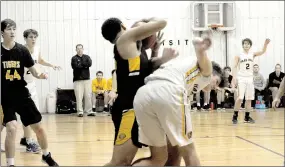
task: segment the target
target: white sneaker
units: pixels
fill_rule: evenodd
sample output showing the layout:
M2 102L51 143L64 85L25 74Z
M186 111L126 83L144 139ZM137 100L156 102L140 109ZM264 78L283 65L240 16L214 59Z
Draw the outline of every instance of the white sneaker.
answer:
M83 112L78 112L77 115L79 117L83 117Z

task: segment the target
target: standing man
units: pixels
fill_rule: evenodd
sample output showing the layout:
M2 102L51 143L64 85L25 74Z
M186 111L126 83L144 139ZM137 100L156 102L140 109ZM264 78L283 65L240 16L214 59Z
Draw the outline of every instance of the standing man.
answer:
M1 98L1 104L3 111L4 117L2 125L6 127L6 133L5 148L6 152L7 166L14 166L15 148L15 141L17 130L17 120L16 113L19 114L22 122L25 127L30 126L36 134L39 143L42 149L43 154L41 159L50 166L58 166L51 156L51 154L48 150L48 145L46 132L43 128L41 123L42 117L39 111L31 97L29 91L26 86L27 84L24 78L25 67L26 69L27 67L33 76L39 79L47 79L47 75L43 73L39 73L37 69L29 51L26 47L16 42L15 43L16 29L16 23L10 19L6 19L1 22L1 32L3 39L3 43L1 43L1 96L6 98Z
M250 50L252 43L251 39L247 38L243 40L242 41L243 52L239 55L235 56L233 72L233 80L234 82L238 81L238 97L236 101L235 102L233 119L232 120L233 124L237 124L238 122L237 117L238 119L238 112L241 106L241 103L245 95L245 101L246 99L245 106L246 111L245 114L244 123L255 123L255 121L250 117L251 105L251 101L254 100L254 92L253 71L253 67L254 59L255 57L263 55L266 51L268 45L270 41L269 39L266 39L263 47L262 51L251 53Z
M83 45L81 44L77 44L76 47L77 54L71 58L71 65L73 70L73 74L74 90L76 98L77 113L78 117L83 117L83 111L87 112L87 116L95 116L95 114L92 110L91 98L92 88L91 90L90 72L89 68L91 67L92 63L92 62L91 58L87 55L83 54ZM82 102L84 97L84 111Z

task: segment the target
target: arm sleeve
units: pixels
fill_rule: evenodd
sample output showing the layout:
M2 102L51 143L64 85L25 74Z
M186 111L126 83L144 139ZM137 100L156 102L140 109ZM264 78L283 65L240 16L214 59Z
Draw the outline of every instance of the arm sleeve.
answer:
M108 84L107 86L107 80L105 78L103 84L103 89L104 91L108 90L108 86L107 88Z
M83 64L79 61L78 60L76 57L73 57L71 60L71 65L73 69L79 68L83 68L82 65Z
M269 74L269 85L268 83L269 87L273 84L273 75Z
M29 68L33 66L35 65L33 64L35 64L33 59L30 53L27 48L23 47L24 59L23 58L24 66L24 67Z
M85 55L82 63L83 67L87 68L91 67L92 63L92 62L91 58L87 55Z
M92 92L94 92L95 94L96 90L96 83L95 79L93 80L92 81Z

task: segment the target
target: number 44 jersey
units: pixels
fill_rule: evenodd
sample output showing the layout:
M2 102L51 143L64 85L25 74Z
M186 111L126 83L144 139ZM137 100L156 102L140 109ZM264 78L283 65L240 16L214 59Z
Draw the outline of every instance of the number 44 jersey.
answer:
M34 66L34 61L32 58L30 53L26 47L18 43L14 43L16 44L10 49L5 48L2 43L1 46L1 95L2 97L1 102L6 99L6 100L21 97L23 98L24 96L28 97L29 95L29 91L28 91L25 86L28 85L24 79L25 66L27 68Z
M239 66L238 77L253 77L253 71L254 57L253 53L243 53L239 55Z

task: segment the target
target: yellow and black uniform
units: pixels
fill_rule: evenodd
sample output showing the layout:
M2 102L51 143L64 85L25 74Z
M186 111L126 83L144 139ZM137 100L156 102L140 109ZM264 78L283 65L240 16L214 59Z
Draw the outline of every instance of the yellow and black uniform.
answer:
M112 118L115 128L115 138L114 144L119 145L125 143L128 139L132 139L134 145L138 147L142 147L142 145L138 140L138 126L133 108L133 101L136 93L139 88L144 85L144 81L145 77L149 75L151 71L151 65L148 59L147 54L144 49L141 50L141 54L133 58L126 60L121 58L115 44L114 48L114 52L116 64L117 86L117 90L118 96L111 110Z
M107 91L111 91L112 89L112 78L109 78L107 81Z
M92 79L92 92L95 93L96 93L97 90L102 90L106 91L107 89L107 84L106 79L102 78L100 82L96 77L93 81Z
M1 102L4 116L3 123L4 127L6 123L17 119L16 112L20 115L23 125L26 126L37 123L41 121L42 117L30 95L29 91L26 87L27 83L24 79L24 67L29 68L34 65L34 61L26 47L16 42L15 45L12 49L8 50L1 45L1 97L2 95Z

